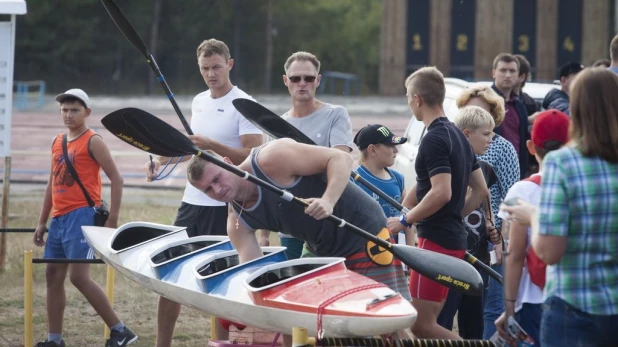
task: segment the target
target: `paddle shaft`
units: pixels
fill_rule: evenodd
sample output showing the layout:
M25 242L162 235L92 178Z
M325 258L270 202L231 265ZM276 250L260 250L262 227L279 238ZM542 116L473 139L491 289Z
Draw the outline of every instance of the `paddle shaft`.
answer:
M101 0L108 13L118 28L128 41L145 57L147 62L157 77L157 78L171 103L183 126L189 135L194 135L186 119L182 113L175 99L173 94L166 81L154 58L131 24L113 0Z

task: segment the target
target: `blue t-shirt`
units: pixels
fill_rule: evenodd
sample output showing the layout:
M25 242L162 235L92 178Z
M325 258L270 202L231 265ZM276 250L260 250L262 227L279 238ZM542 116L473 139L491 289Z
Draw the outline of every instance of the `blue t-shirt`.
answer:
M404 190L404 178L402 174L394 170L386 168L391 177L390 179L384 179L377 177L370 172L362 165L355 171L363 178L396 201L400 203L402 202L402 194ZM377 201L381 206L384 212L387 217L398 217L402 213L393 206L356 180L350 179Z
M614 73L618 74L618 67L609 67L608 69L611 71L615 72Z

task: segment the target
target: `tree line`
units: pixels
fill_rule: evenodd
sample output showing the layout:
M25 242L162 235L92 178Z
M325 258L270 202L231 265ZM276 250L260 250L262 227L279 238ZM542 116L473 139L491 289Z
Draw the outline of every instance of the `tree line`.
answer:
M231 80L251 93L280 92L285 88L281 81L284 62L291 53L301 50L309 51L317 55L322 64L322 71L338 71L356 74L362 78L364 93L376 93L378 84L380 23L382 11L380 0L320 0L302 1L280 0L115 0L150 50L174 93L194 94L206 88L197 69L196 48L205 39L216 38L227 42L235 62ZM51 93L59 92L79 85L90 93L136 95L162 92L154 75L140 53L136 51L115 26L99 0L28 0L28 14L17 17L14 80L45 80Z

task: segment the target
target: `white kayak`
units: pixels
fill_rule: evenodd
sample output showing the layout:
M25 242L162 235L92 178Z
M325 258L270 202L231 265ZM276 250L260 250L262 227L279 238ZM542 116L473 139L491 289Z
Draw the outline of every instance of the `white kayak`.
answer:
M250 262L240 264L237 253L226 236L201 236L188 238L185 228L144 222L130 222L116 229L88 226L82 228L87 241L105 262L127 277L148 289L177 302L234 322L274 332L290 334L293 327L304 327L312 337L317 334L318 312L322 313L321 321L324 337L363 337L385 334L411 327L415 321L417 313L410 303L393 290L345 268L344 258L313 258L290 260L285 259L284 247L262 247L263 256Z

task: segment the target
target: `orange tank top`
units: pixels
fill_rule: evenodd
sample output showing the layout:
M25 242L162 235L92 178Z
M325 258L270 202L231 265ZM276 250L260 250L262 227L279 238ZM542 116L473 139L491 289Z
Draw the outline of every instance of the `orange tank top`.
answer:
M62 139L64 134L60 134L55 138L52 148L52 202L54 209L52 215L54 217L62 215L82 207L88 206L88 203L80 187L75 180L66 166L62 146ZM102 186L100 172L100 165L92 156L89 150L90 139L97 134L93 130L89 129L73 141L67 141L67 150L69 158L80 180L84 186L93 202L98 206L101 202L101 192Z

